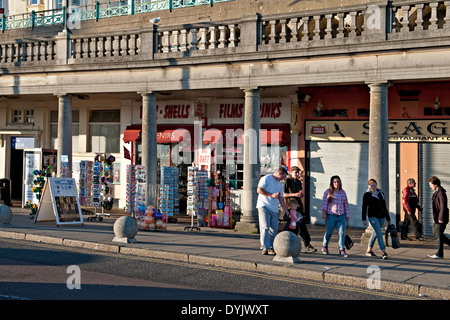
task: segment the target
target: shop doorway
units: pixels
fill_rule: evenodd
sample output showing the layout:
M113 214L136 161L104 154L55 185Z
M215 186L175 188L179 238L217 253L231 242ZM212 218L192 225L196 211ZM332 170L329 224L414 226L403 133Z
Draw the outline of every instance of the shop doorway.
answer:
M24 151L21 149L11 149L10 168L11 190L11 200L17 200L22 201L23 183L23 165Z

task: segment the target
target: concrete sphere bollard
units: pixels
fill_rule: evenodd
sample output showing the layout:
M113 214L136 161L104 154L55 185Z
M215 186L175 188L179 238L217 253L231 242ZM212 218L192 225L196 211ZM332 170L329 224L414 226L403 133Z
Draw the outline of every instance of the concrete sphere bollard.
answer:
M134 239L138 231L138 227L136 219L130 216L122 216L115 221L114 225L114 229L115 237L113 241L130 243L128 242L136 242L136 239Z
M299 255L302 247L301 242L299 238L295 233L288 231L282 231L276 235L273 245L276 255L274 261L288 262L292 263L296 262L300 262Z
M11 226L10 223L11 220L13 215L11 210L7 205L1 204L0 207L0 226L4 227L8 227Z

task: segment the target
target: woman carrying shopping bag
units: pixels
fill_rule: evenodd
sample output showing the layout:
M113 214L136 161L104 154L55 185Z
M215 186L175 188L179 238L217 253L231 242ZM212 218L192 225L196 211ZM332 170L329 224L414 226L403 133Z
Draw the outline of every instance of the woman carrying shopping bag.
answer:
M384 194L381 190L377 188L377 183L375 179L370 179L368 182L369 189L364 193L363 199L362 212L362 218L364 226L367 226L367 221L366 217L368 217L369 222L373 229L367 248L366 255L375 257L376 256L372 250L376 239L382 252L382 259L387 259L387 255L383 238L382 228L386 219L389 226L391 222L387 208Z

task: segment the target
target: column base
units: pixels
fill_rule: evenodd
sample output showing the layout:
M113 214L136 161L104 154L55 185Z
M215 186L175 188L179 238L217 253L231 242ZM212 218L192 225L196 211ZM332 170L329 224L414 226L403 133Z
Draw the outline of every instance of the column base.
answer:
M235 229L240 232L249 233L259 233L259 224L250 222L248 222L240 221L236 223Z

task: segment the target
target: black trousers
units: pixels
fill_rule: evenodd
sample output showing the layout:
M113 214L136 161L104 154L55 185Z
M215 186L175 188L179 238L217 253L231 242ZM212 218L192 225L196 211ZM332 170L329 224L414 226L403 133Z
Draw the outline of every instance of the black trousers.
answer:
M284 228L285 232L287 230L292 232L296 234L301 236L304 242L305 247L306 247L310 244L311 238L306 226L306 223L303 218L299 223L296 224L296 228L294 229L289 228L289 220L286 224Z
M445 223L434 223L433 228L434 235L437 241L438 249L436 253L437 256L442 257L443 257L444 253L444 244L446 244L450 246L450 240L444 233L447 224Z
M419 238L421 235L418 228L418 221L415 215L415 209L414 212L410 214L409 215L406 211L405 214L404 221L402 225L401 237L403 238L407 237L409 225L411 225L416 238Z

